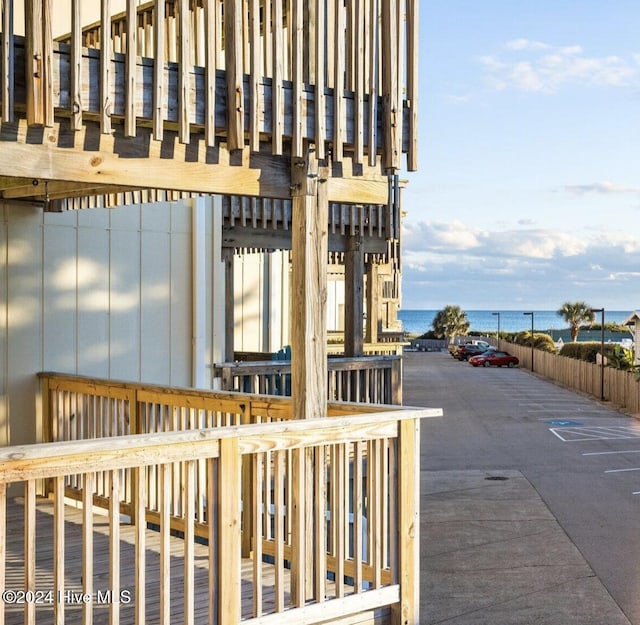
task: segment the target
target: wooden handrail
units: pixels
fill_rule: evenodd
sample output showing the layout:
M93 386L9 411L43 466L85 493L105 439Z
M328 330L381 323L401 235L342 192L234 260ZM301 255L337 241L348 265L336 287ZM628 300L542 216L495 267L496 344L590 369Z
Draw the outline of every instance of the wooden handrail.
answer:
M81 549L82 566L94 574L83 578L82 591L91 592L94 577L109 578L117 589L121 532L120 501L130 490L136 492L130 504L132 521L139 523L135 535L136 560L125 564L136 571L135 604L145 606L145 575L163 571L178 554L168 548L169 533L177 515L182 517L184 578L184 619L191 623L197 596L207 602L221 625L237 623L241 609L240 585L249 585L255 600L247 623L266 623L276 618L286 623L305 622L312 624L387 606L402 613L406 623L419 623L417 591L419 420L442 415L439 409L397 409L382 411L377 407L369 414L338 416L329 419L289 420L182 431L161 432L10 447L0 449L0 575L4 571L8 537L5 518L9 484L25 481L25 545L24 572L30 589L38 584L34 553L48 538L33 531L37 507L36 480L53 481L53 523L59 535L65 528L64 484L74 478L83 494L82 535L91 536L94 526L92 500L98 482L107 483L110 561L94 558L92 542ZM131 401L131 384L42 374L45 398L68 400L73 391L61 391L64 386L104 394L110 402ZM213 572L206 587L199 587L191 573L195 564L193 542L201 513L206 523L205 539L218 547L207 550L206 565ZM146 532L142 520L153 505L162 547L156 565L145 564ZM64 580L66 567L74 565L79 555L66 559L64 541L53 541L54 579ZM243 400L237 394L205 393L202 402L195 401L198 392L184 392L184 407L192 407L230 396L228 406ZM273 568L276 603L265 605L262 578L265 567ZM168 586L159 572L159 608L164 619L169 617ZM242 578L240 562L247 543L253 551L252 576ZM181 391L169 389L160 395L173 403ZM141 405L151 389L136 389ZM271 554L272 564L263 563L262 554ZM309 533L316 534L315 543L302 538ZM149 487L158 481L160 488L154 493ZM130 474L136 487L128 488Z

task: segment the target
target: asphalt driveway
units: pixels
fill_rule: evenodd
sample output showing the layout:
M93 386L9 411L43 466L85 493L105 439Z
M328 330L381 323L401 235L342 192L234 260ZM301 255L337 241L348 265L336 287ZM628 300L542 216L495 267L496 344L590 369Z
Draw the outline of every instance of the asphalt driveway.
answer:
M443 418L424 420L422 430L422 623L445 623L455 625L533 623L597 625L640 624L640 423L606 405L554 385L520 369L474 368L443 353L405 353L404 404L444 408Z

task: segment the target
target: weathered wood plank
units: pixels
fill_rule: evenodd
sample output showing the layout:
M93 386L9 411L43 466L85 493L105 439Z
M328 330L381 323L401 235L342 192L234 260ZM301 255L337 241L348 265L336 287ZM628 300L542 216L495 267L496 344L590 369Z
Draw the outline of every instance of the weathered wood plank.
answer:
M327 285L326 262L328 251L328 202L326 181L329 176L325 168L319 168L314 152L308 147L304 159L294 162L292 166L293 206L292 247L292 283L293 301L298 302L298 309L292 320L292 392L294 412L298 418L326 417L326 291ZM314 337L314 341L309 341L309 337Z
M111 131L111 117L112 111L111 88L112 48L112 41L110 36L106 37L105 33L111 33L111 16L110 0L101 0L101 25L100 56L99 60L100 66L100 78L99 82L100 94L100 129L103 134L109 134Z

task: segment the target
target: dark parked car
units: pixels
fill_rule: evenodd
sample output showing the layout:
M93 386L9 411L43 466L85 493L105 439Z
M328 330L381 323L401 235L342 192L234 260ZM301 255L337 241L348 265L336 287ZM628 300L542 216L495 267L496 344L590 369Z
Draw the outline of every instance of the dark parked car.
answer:
M470 343L459 346L458 349L453 356L459 360L468 360L473 356L485 353L490 347L488 343L481 342L483 343Z
M519 364L518 358L509 354L506 352L494 350L490 350L478 355L469 358L469 362L473 367L482 366L488 367L494 365L499 367L504 366L513 367Z

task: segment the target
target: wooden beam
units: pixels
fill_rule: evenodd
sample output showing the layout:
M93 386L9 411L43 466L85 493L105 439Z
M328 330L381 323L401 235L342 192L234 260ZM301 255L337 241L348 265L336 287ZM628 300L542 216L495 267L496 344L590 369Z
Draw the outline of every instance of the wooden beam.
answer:
M363 300L364 286L364 255L361 235L357 234L348 236L347 250L345 256L345 290L344 325L345 329L344 338L345 357L359 357L363 355L363 313L364 304Z
M328 225L327 168L318 166L314 149L307 145L304 159L295 159L292 165L292 195L293 201L292 248L292 395L295 418L308 418L325 417L327 413L326 389L327 385L326 310L327 285Z
M0 177L77 182L98 187L113 185L118 187L147 188L218 194L231 194L278 199L290 198L290 162L288 158L244 150L240 156L232 155L223 143L215 148L207 148L203 139L187 145L178 143L176 132L165 130L163 142L151 141L152 129L139 127L136 138L125 138L121 127L116 128L111 135L100 135L100 129L96 123L85 123L82 130L74 132L67 122L58 122L47 134L49 139L43 143L30 143L26 119L22 119L11 127L13 140L0 142L3 157L0 161ZM352 169L346 160L342 178L328 178L324 184L329 201L343 203L386 204L388 200L388 188L386 176L370 174L360 176L350 173ZM87 145L94 147L93 151L84 151Z

